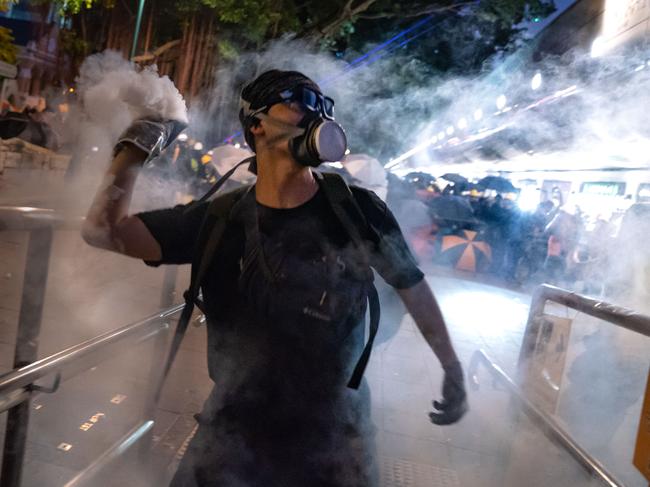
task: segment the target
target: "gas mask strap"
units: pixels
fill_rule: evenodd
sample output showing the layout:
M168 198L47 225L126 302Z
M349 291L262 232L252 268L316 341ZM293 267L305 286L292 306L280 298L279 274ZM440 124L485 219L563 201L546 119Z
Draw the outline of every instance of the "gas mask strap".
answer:
M288 140L302 135L305 133L305 129L282 121L263 113L257 113L255 116L260 119L283 130L285 132L267 140L267 145L274 145L284 140Z
M198 200L189 205L185 211L188 211L200 204L206 201L220 189L225 183L234 173L239 167L247 163L252 164L256 163L256 156L252 156L243 160L238 163L232 168L217 180L217 182L213 185L211 189Z

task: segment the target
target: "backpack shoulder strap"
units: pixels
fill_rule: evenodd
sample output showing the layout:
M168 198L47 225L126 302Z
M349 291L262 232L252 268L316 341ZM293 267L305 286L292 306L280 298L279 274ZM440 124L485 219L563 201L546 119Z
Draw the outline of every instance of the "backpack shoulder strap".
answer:
M210 264L228 223L232 211L237 202L247 194L253 186L248 185L226 193L213 200L208 207L200 229L191 270L190 288L184 292L185 305L180 316L155 396L156 402L159 400L163 385L172 365L190 321L195 305L204 311L202 302L198 298L201 283Z
M243 198L251 189L253 185L247 185L224 194L212 200L207 210L199 235L192 265L190 284L188 291L189 295L186 299L191 298L192 301L196 302L204 275L211 262L215 252L220 242L235 204Z
M373 238L370 227L350 188L345 181L339 174L333 173L323 173L315 172L317 178L322 182L321 186L324 191L332 209L338 219L352 240L367 257L367 248L368 240Z
M374 237L374 233L357 202L350 188L340 175L333 173L323 173L315 172L316 177L322 181L321 186L335 215L361 253L365 265L369 266L370 261L368 244ZM347 386L352 389L358 389L370 357L374 341L378 331L380 316L380 304L376 288L371 280L368 286L368 296L370 320L368 340L360 357L357 362Z

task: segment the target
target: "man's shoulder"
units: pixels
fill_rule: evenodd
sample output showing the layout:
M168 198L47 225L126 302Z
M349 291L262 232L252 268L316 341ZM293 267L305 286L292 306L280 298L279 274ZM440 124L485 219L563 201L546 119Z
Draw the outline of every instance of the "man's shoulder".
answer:
M245 185L219 194L217 196L205 203L212 213L219 213L223 211L229 211L232 207L238 201L251 189L252 185Z
M383 220L387 212L387 206L375 192L369 189L354 185L349 185L350 189L355 200L366 218L370 220L371 223L375 223L376 219Z

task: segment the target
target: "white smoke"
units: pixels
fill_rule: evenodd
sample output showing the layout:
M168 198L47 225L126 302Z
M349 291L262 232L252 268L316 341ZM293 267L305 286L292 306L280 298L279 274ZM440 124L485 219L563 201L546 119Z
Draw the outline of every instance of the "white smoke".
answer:
M115 137L136 119L147 116L152 116L188 122L187 109L183 98L169 77L159 75L155 66L147 66L143 68L137 68L134 63L126 60L118 53L111 50L90 56L82 64L77 80L77 84L83 112L91 122Z

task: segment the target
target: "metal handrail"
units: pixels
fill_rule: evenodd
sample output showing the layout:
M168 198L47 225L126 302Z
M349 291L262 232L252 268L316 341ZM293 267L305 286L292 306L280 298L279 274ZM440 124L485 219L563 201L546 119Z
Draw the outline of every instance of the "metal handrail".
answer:
M169 324L163 321L181 311L184 306L181 304L137 322L103 334L0 376L0 413L8 410L7 403L16 405L11 399L18 391L25 390L38 380L46 376L58 373L62 374L84 357L93 356L98 358L116 348L122 347L127 342L134 345L153 337L161 331L169 329ZM95 365L102 360L97 360L83 370L85 370ZM65 375L66 380L77 373Z
M0 205L0 230L29 231L46 227L58 230L75 230L80 229L84 219L84 217L77 215L72 215L52 209L23 206L4 206Z
M598 460L593 457L576 442L569 433L564 430L554 419L537 407L528 399L514 381L507 375L503 369L494 363L484 350L480 349L473 353L468 370L468 375L473 386L478 388L479 382L476 374L479 363L483 363L494 377L501 381L509 391L520 403L524 411L533 422L539 426L550 439L556 441L571 454L586 471L610 487L624 487L623 483L616 479Z
M638 312L631 309L598 300L547 284L542 284L535 291L532 299L518 363L520 367L524 364L534 351L535 345L539 331L540 323L537 317L542 315L547 301L554 302L576 310L588 315L605 321L645 336L650 337L650 316Z
M544 312L546 303L550 301L578 311L589 316L599 319L644 336L650 337L650 316L638 312L631 309L605 302L570 291L547 284L542 284L534 292L520 351L518 363L518 371L519 377L525 377L525 373L530 364L530 359L534 353L539 334L541 330L542 322L539 318ZM490 370L505 377L508 388L520 399L530 417L550 431L551 436L558 440L583 466L603 480L609 485L614 486L622 485L572 439L570 435L557 425L553 419L527 400L513 381L501 370L492 363L484 352L481 360L490 362Z
M560 304L579 311L583 313L614 324L640 334L650 337L650 316L638 312L631 309L605 302L550 285L544 284L538 288L533 300L537 299L543 302L550 301Z
M55 392L63 376L67 379L91 367L83 359L91 358L96 364L104 360L118 345L135 344L155 336L155 351L149 374L151 383L157 384L161 380L158 362L162 361L167 342L166 337L161 331L168 329L170 325L163 320L181 310L182 306L170 307L175 297L176 268L166 269L161 298L161 307L169 309L151 317L94 338L43 359L38 360L38 346L54 231L62 230L79 230L84 222L82 217L51 209L0 205L0 230L25 231L29 234L14 358L14 370L0 377L0 413L8 410L0 474L0 484L9 487L18 487L21 483L30 414L30 399L35 392ZM144 420L152 419L155 409L155 398L150 393L143 410ZM35 384L36 380L55 373L53 386L48 387ZM144 433L136 435L145 439L148 445L151 441L151 432L148 428Z

